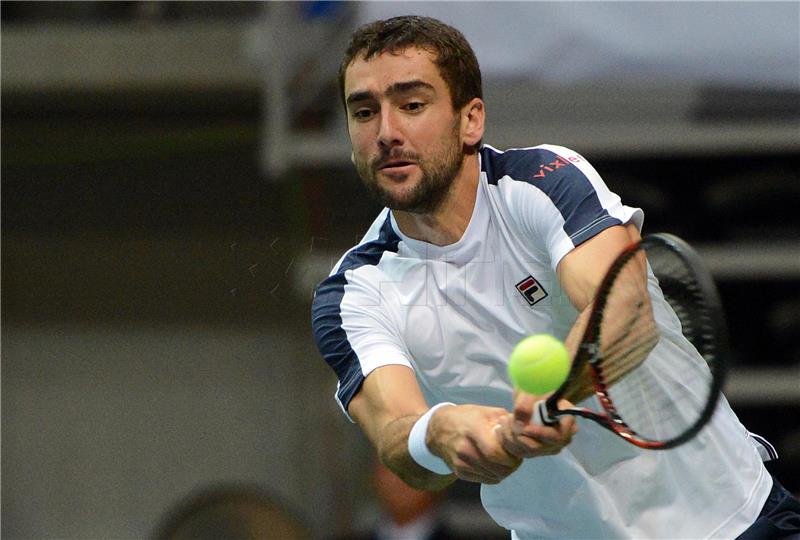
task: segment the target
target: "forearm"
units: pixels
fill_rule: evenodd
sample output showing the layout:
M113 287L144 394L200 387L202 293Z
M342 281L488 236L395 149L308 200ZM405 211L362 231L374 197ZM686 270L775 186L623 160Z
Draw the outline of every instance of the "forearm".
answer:
M434 490L441 489L454 481L456 477L472 482L497 483L510 474L519 466L520 460L503 449L495 428L509 413L506 409L474 405L450 405L429 409L412 370L398 365L388 365L373 371L365 380L361 389L349 404L348 411L364 431L377 450L382 462L408 484L419 489ZM414 458L409 448L409 436L414 438ZM455 474L437 474L437 469L452 470ZM419 420L424 417L428 424Z
M572 303L579 311L579 316L564 341L573 358L582 352L578 350L588 324L598 288L617 256L632 243L640 239L639 232L633 224L608 228L576 248L562 259L557 269L560 282ZM617 337L631 334L629 327L634 323L643 327L652 325L652 313L647 287L647 270L645 256L639 252L632 263L625 266L616 280L615 290L607 299L603 327L597 331L601 339L599 344L602 354L617 353L621 347ZM593 385L587 368L582 375L585 384L575 386L565 397L570 401L578 403L593 393ZM649 351L648 346L630 350L643 359Z
M451 484L456 478L455 474L441 475L428 470L421 466L411 457L408 447L408 439L412 428L420 417L418 414L399 418L389 423L383 428L381 436L375 441L379 456L383 463L408 484L417 489L434 490L440 490Z
M653 314L651 300L647 287L647 269L645 257L641 253L627 265L620 270L611 292L604 296L602 308L603 315L600 327L593 330L594 339L593 344L599 347L598 353L602 359L627 366L637 366L645 360L657 342L659 334ZM565 343L572 358L591 353L579 349L584 338L595 308L594 302L588 302L582 309L566 338ZM592 395L594 385L585 364L583 385L574 385L565 398L576 403ZM608 385L613 384L624 371L606 373ZM591 324L597 324L597 318Z
M591 311L591 303L582 309L579 314L565 339L564 343L570 355L570 358L574 358L577 352L585 332Z
M411 430L416 422L428 411L428 407L416 381L413 371L400 365L388 365L373 371L366 379L361 389L351 402L348 408L350 415L356 420L376 449L381 462L408 484L418 489L438 490L453 482L455 478L453 475L441 475L428 470L416 463L409 453L408 440Z

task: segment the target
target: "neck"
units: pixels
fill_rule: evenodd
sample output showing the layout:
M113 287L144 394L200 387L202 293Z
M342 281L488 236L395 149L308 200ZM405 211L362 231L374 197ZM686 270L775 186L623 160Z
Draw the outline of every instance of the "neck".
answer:
M393 211L395 219L402 233L411 238L440 246L449 245L460 240L470 222L476 201L479 173L477 153L470 153L465 156L461 169L452 184L449 192L438 208L431 212L422 214L403 211Z

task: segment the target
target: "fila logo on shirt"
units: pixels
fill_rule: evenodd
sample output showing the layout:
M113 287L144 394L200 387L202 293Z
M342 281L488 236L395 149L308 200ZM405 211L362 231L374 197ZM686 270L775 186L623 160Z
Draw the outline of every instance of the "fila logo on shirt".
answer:
M541 284L534 278L530 274L515 286L519 293L523 296L530 306L532 306L543 299L548 296L548 294Z

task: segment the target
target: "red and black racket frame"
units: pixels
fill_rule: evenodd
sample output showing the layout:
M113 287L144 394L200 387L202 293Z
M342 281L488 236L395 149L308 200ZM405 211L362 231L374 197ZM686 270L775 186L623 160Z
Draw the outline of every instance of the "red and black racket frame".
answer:
M694 249L681 239L673 235L665 233L655 233L647 236L640 241L632 243L615 259L598 288L583 337L567 379L550 397L538 403L538 415L544 424L553 425L557 423L560 416L569 415L590 419L638 447L647 449L664 450L677 447L694 437L712 417L721 393L726 373L724 358L728 343L720 299L712 278ZM692 272L708 306L707 311L716 334L716 350L712 370L711 386L707 402L695 421L679 435L667 440L654 440L643 437L630 428L620 416L609 394L609 388L603 373L600 345L600 329L603 313L612 284L625 264L643 249L646 254L648 247L659 245L673 251ZM594 386L594 392L605 413L583 407L558 408L558 403L570 388L572 383L581 376L587 364Z

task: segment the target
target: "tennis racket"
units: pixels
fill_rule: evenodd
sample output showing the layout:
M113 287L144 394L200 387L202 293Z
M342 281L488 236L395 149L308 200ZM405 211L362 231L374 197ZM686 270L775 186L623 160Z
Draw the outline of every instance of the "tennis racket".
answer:
M658 233L650 235L626 248L612 264L598 289L589 314L586 327L567 379L549 398L538 403L535 409L535 421L551 425L562 415L575 415L594 421L638 447L650 449L670 449L684 443L697 434L713 415L724 381L727 352L727 335L719 297L713 281L696 252L685 242L676 236ZM581 406L559 410L557 403L563 397L575 404L596 396L596 409ZM647 265L660 286L647 292Z

